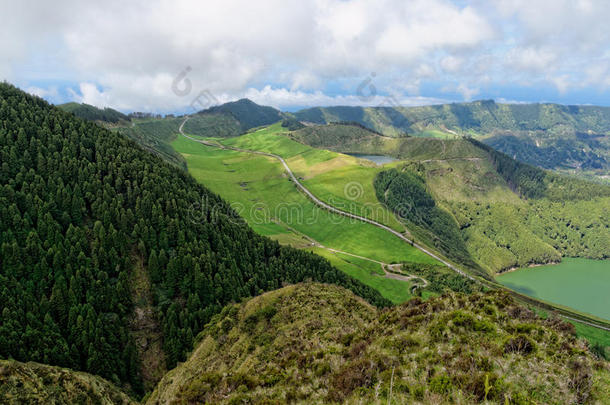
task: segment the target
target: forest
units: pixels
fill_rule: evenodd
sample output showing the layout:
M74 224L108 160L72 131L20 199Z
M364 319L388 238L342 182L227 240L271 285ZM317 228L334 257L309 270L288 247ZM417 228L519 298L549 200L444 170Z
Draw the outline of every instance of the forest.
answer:
M425 241L438 249L452 259L473 268L478 268L468 253L457 223L449 213L437 205L434 199L427 189L424 179L414 172L405 167L403 170L392 169L380 172L375 178L374 183L377 198L386 205L400 218L405 221L409 221L424 231L419 234Z
M200 185L184 171L143 150L131 140L67 113L6 83L0 87L0 342L0 357L64 366L97 374L117 384L128 385L134 393L143 393L139 361L127 320L135 305L130 296L134 263L144 263L150 280L155 311L163 331L163 345L168 369L183 359L192 346L193 338L224 305L291 283L310 280L341 285L381 307L391 304L376 292L335 269L324 259L309 253L286 247L254 233L219 197Z

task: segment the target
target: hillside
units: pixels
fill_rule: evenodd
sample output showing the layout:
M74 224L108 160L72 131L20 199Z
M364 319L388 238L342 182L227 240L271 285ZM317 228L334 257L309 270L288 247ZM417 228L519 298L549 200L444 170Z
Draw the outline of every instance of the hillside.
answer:
M422 157L411 153L399 176L407 182L410 177L425 180L425 189L429 191L439 209L448 211L453 218L444 222L451 225L432 233L442 240L441 244L457 250L460 245L460 239L464 241L467 250L475 262L492 273L537 263L557 262L564 256L602 259L609 257L610 235L609 225L610 187L556 175L531 166L522 164L475 141L455 140L434 141L430 143L443 143L446 151L451 151L450 157L437 153L434 159L428 149L422 149ZM411 210L403 210L405 219L431 230L441 217L425 215L419 205L412 202L413 194L391 201L384 194L387 189L379 177L380 199L394 207L416 207ZM452 240L446 233L457 226L462 237ZM456 151L463 151L461 157Z
M290 132L289 136L296 141L302 143L318 148L326 149L336 151L348 151L365 142L373 141L379 137L380 135L360 125L352 124L331 123L326 125L312 125Z
M322 125L292 132L286 135L304 144L323 147L341 152L391 156L402 161L390 164L387 168L396 168L401 172L391 194L389 190L392 181L380 179L381 174L375 178L377 199L386 205L407 224L407 228L429 246L434 246L447 255L467 265L471 260L490 273L541 263L557 262L563 257L609 258L610 240L610 187L542 170L534 166L522 163L470 137L459 139L443 139L424 137L391 138L362 133L362 129L342 127L342 131L350 133L341 137L334 136L337 125ZM342 176L327 176L328 181L354 181L356 174L342 173ZM395 198L408 189L409 184L414 185L400 198Z
M228 306L205 327L190 358L165 376L148 400L147 404L182 403L387 403L495 403L594 403L607 400L610 374L605 364L597 362L587 353L585 341L575 339L571 326L553 318L543 321L502 293L473 294L468 296L457 294L447 295L424 302L417 300L387 310L379 310L341 288L317 284L300 284L264 294L245 303Z
M553 104L498 104L491 100L474 102L416 107L317 107L299 111L293 114L299 120L322 124L345 121L353 121L391 137L401 137L404 133L418 136L451 137L459 135L468 135L479 137L487 144L521 161L549 169L575 169L579 172L592 172L604 175L610 172L610 107L568 106Z
M180 155L176 153L170 145L170 142L175 138L183 118L167 117L163 118L157 118L133 119L130 125L126 126L118 127L112 129L134 141L146 150L155 154L172 164L182 168L186 168L185 162Z
M278 110L272 107L259 105L248 99L240 99L240 100L223 104L218 106L214 106L200 112L197 114L228 114L238 121L241 129L242 133L252 128L273 124L283 119L283 114Z
M63 110L71 113L80 118L90 121L96 121L104 123L115 124L122 122L130 122L130 117L120 112L108 107L101 109L94 106L83 103L81 104L73 102L62 104L57 106Z
M7 84L0 84L0 281L0 358L39 362L91 372L139 394L156 381L143 379L142 367L152 356L160 367L172 368L191 348L193 337L225 304L291 283L309 279L345 285L377 305L389 305L378 293L340 272L319 256L280 245L253 232L223 200L200 185L185 172L148 153L126 138L54 107ZM150 345L148 335L142 341L137 334L149 326L153 335L162 337L158 345Z
M4 404L24 404L28 403L47 404L96 404L105 405L134 404L137 403L110 383L98 377L89 374L32 362L22 363L11 360L0 360L0 402Z

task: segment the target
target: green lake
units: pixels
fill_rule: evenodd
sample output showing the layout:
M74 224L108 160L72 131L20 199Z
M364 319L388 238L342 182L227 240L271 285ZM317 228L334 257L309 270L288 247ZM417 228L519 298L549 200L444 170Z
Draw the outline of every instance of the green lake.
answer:
M610 260L595 260L576 258L564 258L560 264L520 269L497 276L497 281L506 286L517 291L535 298L573 308L578 311L588 313L598 317L610 320Z

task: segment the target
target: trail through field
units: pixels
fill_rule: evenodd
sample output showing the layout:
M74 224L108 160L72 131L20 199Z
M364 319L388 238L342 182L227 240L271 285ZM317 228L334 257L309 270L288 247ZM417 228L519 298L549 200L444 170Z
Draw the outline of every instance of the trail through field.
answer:
M280 221L276 221L286 228L311 242L313 246L327 250L331 252L345 255L372 262L380 265L384 273L385 278L393 279L408 282L417 279L422 280L423 284L420 286L425 288L428 284L428 281L422 277L410 274L401 273L400 268L401 264L391 264L376 260L366 257L343 251L325 246L309 236L300 232L286 224ZM389 268L392 271L388 271Z
M188 115L180 125L179 131L182 136L206 146L246 153L260 155L270 157L279 160L288 174L291 180L296 186L300 190L312 201L317 205L331 212L371 224L386 231L391 233L429 256L437 260L445 265L453 271L471 280L484 285L489 288L492 284L483 281L468 274L432 252L421 245L408 238L403 234L387 226L373 220L341 210L322 201L318 198L298 180L286 162L281 156L271 153L239 148L220 144L220 143L197 139L188 135L183 132L183 126L189 118ZM552 307L566 319L578 322L601 329L610 331L608 327L564 314L565 310L556 307ZM386 273L386 277L407 281L409 276L402 276L403 278L397 278L401 275L394 273ZM482 158L454 158L456 159L479 160ZM508 291L517 296L524 296L509 289ZM493 288L499 288L498 284L494 284ZM574 314L572 311L567 313ZM536 301L541 304L542 302Z
M179 128L180 134L189 139L207 146L240 152L271 157L279 160L295 185L308 197L317 205L331 212L371 224L393 234L404 241L431 257L437 260L459 274L472 280L477 281L474 277L466 273L458 268L407 237L403 234L389 227L371 219L347 212L330 205L317 198L314 194L301 183L294 174L286 162L281 156L271 153L264 152L233 147L198 139L185 134L183 131L183 126L190 117L186 117Z

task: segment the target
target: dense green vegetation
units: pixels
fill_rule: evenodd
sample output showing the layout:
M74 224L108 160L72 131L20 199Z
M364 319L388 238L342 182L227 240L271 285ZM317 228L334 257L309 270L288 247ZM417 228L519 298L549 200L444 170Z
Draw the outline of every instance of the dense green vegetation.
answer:
M216 138L237 136L244 132L243 131L242 127L237 119L232 114L214 113L199 113L197 114L191 115L184 125L183 130L190 134L206 137Z
M283 283L311 279L344 285L378 305L390 304L375 291L332 267L326 260L307 252L284 247L253 232L223 200L200 185L188 174L137 147L133 142L92 123L81 120L7 84L0 86L0 306L0 357L26 361L31 360L83 370L105 377L116 383L128 383L135 392L141 392L140 365L127 320L133 308L130 281L135 263L143 263L150 278L155 314L159 319L167 365L171 369L190 350L193 337L224 304L279 287Z
M4 404L93 404L108 405L131 404L136 402L129 397L112 384L99 377L81 372L75 372L71 370L32 362L23 363L12 360L0 360L0 402Z
M448 291L453 291L468 294L476 292L482 292L483 288L481 284L460 275L445 266L429 264L411 263L405 263L400 267L403 273L420 276L427 280L429 284L425 289L437 293L444 293Z
M499 292L467 295L450 294L423 302L417 298L403 305L380 311L339 287L315 284L300 284L264 294L245 303L228 306L210 322L197 338L198 344L189 360L167 374L148 400L147 404L180 403L372 403L481 403L510 404L551 403L594 403L607 400L610 374L605 365L595 360L587 353L585 341L575 339L572 327L555 318L541 320L533 312L515 304L509 296Z
M317 107L299 111L293 114L299 120L322 124L345 121L354 121L388 136L399 137L405 133L418 136L445 136L468 135L480 137L487 144L521 161L549 169L562 169L573 168L579 171L596 171L600 174L608 174L610 170L610 108L591 106L567 106L552 104L498 104L491 100L466 103L413 107Z
M547 198L553 201L583 200L598 197L610 197L610 186L604 186L582 180L554 174L528 164L522 163L471 138L465 138L470 142L487 152L495 169L515 191L525 198Z
M130 121L130 119L127 115L108 107L102 109L83 103L81 104L73 102L62 104L58 106L58 107L65 111L72 113L76 116L89 121L99 121L107 123L117 124L121 121Z
M448 212L437 206L435 200L427 190L424 179L404 167L401 171L394 169L380 172L375 179L374 184L377 198L386 205L401 218L412 223L426 231L424 240L451 258L470 267L476 268L477 266L469 255L456 221Z
M230 102L217 106L213 106L206 110L200 112L200 114L228 114L238 121L241 127L242 132L252 128L269 125L282 120L284 116L280 111L272 107L266 106L261 106L248 99L241 99L234 102Z

